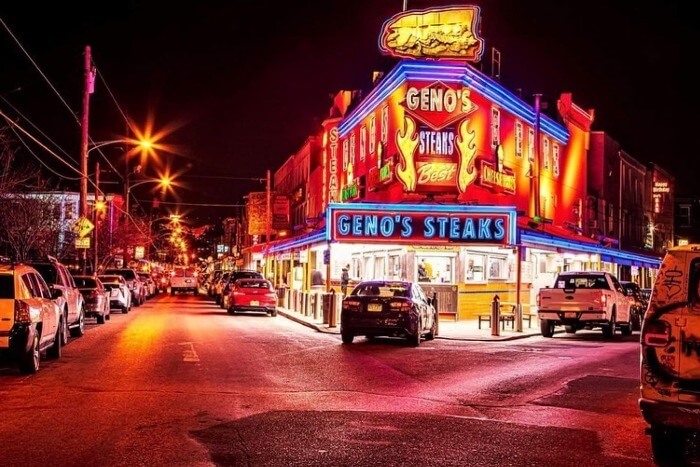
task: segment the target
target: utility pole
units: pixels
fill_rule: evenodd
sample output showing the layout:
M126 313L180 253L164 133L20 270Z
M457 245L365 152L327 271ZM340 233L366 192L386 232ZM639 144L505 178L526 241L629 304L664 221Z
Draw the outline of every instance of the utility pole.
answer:
M99 214L97 207L100 194L99 186L100 172L100 164L96 160L95 165L95 193L93 209L94 221L94 261L93 274L96 275L98 274L98 234L99 231L98 224L100 212Z
M88 150L89 134L88 130L89 114L89 99L94 87L94 77L91 58L91 50L90 46L86 46L84 56L84 84L82 104L81 133L81 173L79 214L81 218L87 215L87 198L88 176ZM83 249L82 254L82 271L84 275L86 271L87 255L87 249Z
M266 173L266 245L268 252L265 259L265 266L267 270L267 278L271 272L270 266L271 260L269 252L271 237L271 229L272 225L271 212L271 171L268 169Z

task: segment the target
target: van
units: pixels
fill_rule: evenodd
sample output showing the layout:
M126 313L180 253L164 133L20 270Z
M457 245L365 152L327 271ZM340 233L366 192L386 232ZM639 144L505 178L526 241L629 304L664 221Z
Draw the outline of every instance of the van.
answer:
M647 431L650 435L652 451L656 462L660 464L679 464L688 456L696 456L696 445L700 430L700 244L672 248L666 253L659 270L644 317L641 336L640 398L639 404L642 415L649 426Z

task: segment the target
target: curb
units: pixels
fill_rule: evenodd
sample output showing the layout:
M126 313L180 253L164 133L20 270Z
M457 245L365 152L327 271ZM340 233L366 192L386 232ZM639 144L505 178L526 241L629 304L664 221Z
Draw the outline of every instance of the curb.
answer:
M438 335L434 338L438 339L456 341L481 342L500 342L524 339L537 336L540 334L522 334L524 335L506 336L502 336L496 337L490 336L482 338L480 337L450 337ZM279 315L322 333L340 335L339 327L333 328L323 327L300 318L278 307L277 310Z

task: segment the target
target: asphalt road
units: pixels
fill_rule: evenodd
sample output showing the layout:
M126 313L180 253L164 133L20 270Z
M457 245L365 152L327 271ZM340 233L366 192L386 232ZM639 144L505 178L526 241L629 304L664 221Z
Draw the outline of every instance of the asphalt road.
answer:
M342 345L338 335L322 334L282 317L249 314L229 315L204 296L159 296L125 315L115 313L105 325L88 324L85 336L70 341L59 361L45 360L36 376L22 376L6 359L0 362L0 465L105 466L145 465L182 466L234 465L239 466L559 466L652 466L649 442L636 402L638 391L638 335L607 342L596 332L495 343L435 340L414 348L399 340L357 338L351 346Z

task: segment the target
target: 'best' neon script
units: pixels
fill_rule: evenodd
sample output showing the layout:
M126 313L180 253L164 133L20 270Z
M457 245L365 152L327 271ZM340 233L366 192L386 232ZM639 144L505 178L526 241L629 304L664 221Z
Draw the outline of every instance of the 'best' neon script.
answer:
M424 243L473 243L506 244L508 234L508 216L499 214L443 214L421 213L367 213L366 214L335 212L333 218L333 240L361 242L384 242L417 244Z

